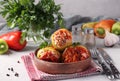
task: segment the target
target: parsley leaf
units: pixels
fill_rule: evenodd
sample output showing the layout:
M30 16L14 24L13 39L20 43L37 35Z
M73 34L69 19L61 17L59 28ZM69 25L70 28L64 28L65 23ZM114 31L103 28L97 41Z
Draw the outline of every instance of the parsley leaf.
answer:
M54 19L57 19L57 22L61 28L63 25L63 20L62 16L63 16L61 12L60 13L61 5L58 4L57 6L54 1L55 0L39 0L39 2L37 3L35 3L35 0L3 0L1 1L0 2L2 6L0 6L0 14L6 19L7 23L7 24L10 28L14 28L17 27L24 32L23 37L24 38L28 37L29 38L33 38L35 42L36 41L41 41L41 39L44 43L43 39L44 41L47 37L49 40L50 36L50 32L51 34L50 30L51 31L55 28L55 24L54 26L56 20Z

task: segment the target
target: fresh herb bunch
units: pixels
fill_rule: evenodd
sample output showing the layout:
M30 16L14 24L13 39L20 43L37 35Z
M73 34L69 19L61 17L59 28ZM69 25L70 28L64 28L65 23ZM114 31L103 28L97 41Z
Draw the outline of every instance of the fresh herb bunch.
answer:
M40 40L45 41L46 38L49 38L50 36L51 31L53 30L55 26L54 27L55 21L59 24L59 26L63 27L62 26L63 22L62 15L63 14L59 11L61 7L59 6L61 5L56 5L54 1L55 0L39 0L39 2L37 3L35 3L35 0L2 0L4 1L0 1L1 5L2 5L1 7L0 14L6 19L8 26L12 28L17 27L21 30L23 31L22 37L23 36L24 38L28 37L29 38L33 38L35 42ZM45 43L47 42L43 42ZM55 20L56 19L58 20Z

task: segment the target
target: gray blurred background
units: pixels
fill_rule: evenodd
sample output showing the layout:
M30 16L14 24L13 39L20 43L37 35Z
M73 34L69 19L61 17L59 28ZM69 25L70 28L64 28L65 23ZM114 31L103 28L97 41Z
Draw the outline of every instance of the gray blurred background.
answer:
M64 16L74 15L78 14L76 15L87 16L93 17L102 16L106 16L114 18L116 18L120 17L120 0L55 0L56 4L62 4L61 7L62 7L61 10ZM4 22L5 21L0 15L0 22Z
M55 3L59 3L62 4L62 8L61 11L62 11L64 15L71 15L78 14L82 16L92 16L90 17L103 16L113 17L117 18L115 17L120 17L120 0L54 0L57 2Z
M93 20L100 20L95 18L98 18L96 17L103 16L112 18L116 18L119 19L120 22L120 0L55 0L56 4L61 4L61 11L63 14L65 18L64 17L65 21L65 27L69 28L70 30L71 28L77 20L78 22L79 20L80 26L81 24L81 23ZM2 28L2 32L1 30L2 34L4 31L4 34L6 30L6 32L8 31L7 27L4 27L5 21L0 15L0 24L1 28L0 29ZM96 41L99 41L99 45L97 46L104 47L104 44L102 39L100 39ZM120 47L120 45L116 44L118 45L113 46L116 47ZM39 0L35 0L37 1ZM84 18L85 17L87 18ZM92 18L89 18L90 17Z

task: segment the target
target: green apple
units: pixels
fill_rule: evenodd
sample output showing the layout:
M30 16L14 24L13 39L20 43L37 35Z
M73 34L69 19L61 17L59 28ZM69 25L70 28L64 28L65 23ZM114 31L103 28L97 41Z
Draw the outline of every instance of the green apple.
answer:
M115 35L120 35L120 22L115 22L117 23L113 24L112 29L112 33L117 34Z
M7 52L8 50L8 45L6 41L2 39L0 39L0 53L1 55Z

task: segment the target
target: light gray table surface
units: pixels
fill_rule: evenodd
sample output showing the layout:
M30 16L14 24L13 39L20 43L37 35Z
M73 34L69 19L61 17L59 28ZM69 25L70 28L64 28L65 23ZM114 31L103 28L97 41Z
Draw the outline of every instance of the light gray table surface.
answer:
M32 52L36 51L34 50L37 49L37 45L36 47L33 43L31 44L32 41L29 41L29 42L25 48L24 50L18 52L10 50L8 51L10 51L9 55L7 54L4 55L0 55L0 81L30 81L29 77L25 68L24 64L21 59L22 54L23 55L27 55L31 52ZM104 48L112 58L116 67L120 70L120 60L119 62L120 56L120 49L118 48ZM105 75L103 75L99 74L101 75L96 75L84 77L77 78L73 79L61 80L59 81L97 81L95 80L104 81L111 81L107 79ZM12 67L14 68L14 72L9 71L8 68L11 68ZM19 73L19 77L16 77L14 76L15 72ZM11 75L9 77L5 75L7 74L7 73ZM20 62L21 63L17 63L18 59ZM120 80L116 80L119 81L120 81Z
M4 55L0 55L0 81L30 81L29 77L25 68L24 64L21 59L22 54L23 55L27 55L31 52L33 52L38 48L38 44L37 46L33 41L29 40L27 46L21 51L17 51L9 50L9 52L8 53ZM119 62L120 56L120 45L116 45L113 47L108 47L110 48L105 47L103 43L103 39L98 39L97 37L96 41L97 39L97 46L100 47L104 48L106 50L113 60L116 67L120 70L120 60ZM84 77L77 78L64 80L58 80L61 81L97 81L95 80L104 81L111 81L107 79L105 75L98 74L100 75L96 75ZM11 68L12 67L14 68L14 72L9 71L8 68ZM14 76L15 72L19 73L19 77L16 77ZM5 75L7 74L7 73L11 75L9 77ZM20 62L21 63L17 63L18 59ZM1 31L4 33L5 33L5 31ZM120 81L120 79L118 80L115 81Z

